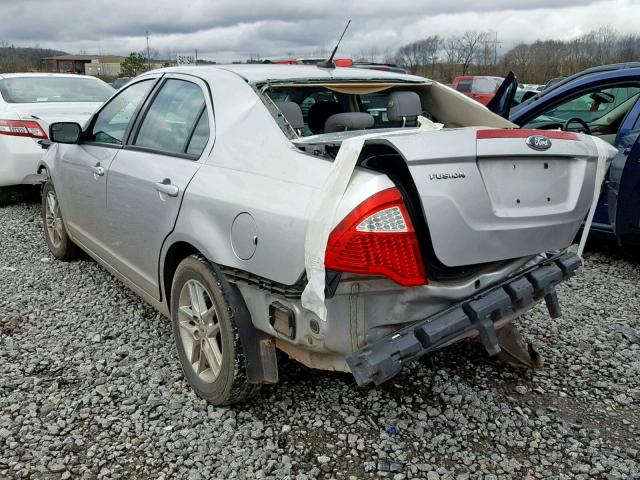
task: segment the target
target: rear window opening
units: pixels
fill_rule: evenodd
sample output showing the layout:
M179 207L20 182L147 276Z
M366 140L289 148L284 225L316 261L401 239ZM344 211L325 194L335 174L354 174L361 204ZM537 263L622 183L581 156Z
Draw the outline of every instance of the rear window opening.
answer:
M482 126L498 128L517 128L517 126L493 113L477 102L460 95L449 87L427 80L423 83L400 82L388 83L346 79L329 83L316 81L296 82L279 81L254 84L254 88L278 125L288 138L299 143L306 137L313 137L310 142L315 142L315 136L350 131L363 131L405 128L409 129L418 127L418 117L422 116L434 122L442 123L446 129L473 126Z
M404 120L389 113L389 105L394 91L413 91L399 88L389 89L379 92L355 94L339 92L323 86L311 86L307 87L276 87L269 90L266 94L273 103L278 106L286 102L298 105L302 114L303 125L297 129L302 137L344 130L362 129L409 128L418 126L417 116L422 115L432 120L437 121L424 107L419 96L415 96L417 103L416 110L411 112L416 114L404 116ZM326 121L332 116L339 114L353 114L366 114L366 116L344 116L345 121L349 122L348 126L334 125L331 131L327 131Z

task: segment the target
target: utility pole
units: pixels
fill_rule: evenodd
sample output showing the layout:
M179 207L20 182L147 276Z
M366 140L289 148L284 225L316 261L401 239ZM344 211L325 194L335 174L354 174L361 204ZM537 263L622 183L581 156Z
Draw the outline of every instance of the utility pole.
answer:
M149 71L151 69L150 58L149 38L149 33L150 32L146 31L147 53L147 57L148 69Z
M485 47L485 61L489 60L488 56L490 55L489 45L491 44L493 45L494 53L494 65L497 65L497 53L498 47L502 42L498 42L498 34L496 30L495 33L495 39L493 40L485 40L481 43L484 43Z
M196 47L195 52L195 64L197 67L198 57L198 52Z

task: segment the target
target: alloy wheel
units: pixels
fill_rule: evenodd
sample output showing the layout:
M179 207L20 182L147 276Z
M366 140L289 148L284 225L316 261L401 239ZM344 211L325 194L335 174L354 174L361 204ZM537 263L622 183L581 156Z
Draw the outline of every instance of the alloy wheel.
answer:
M192 279L186 282L180 291L178 318L181 339L186 355L191 367L201 380L211 384L219 377L222 365L223 351L219 315L210 293L200 281Z
M53 247L57 249L61 247L63 240L63 221L60 212L60 210L56 195L54 191L48 191L46 199L46 203L45 218L48 237Z

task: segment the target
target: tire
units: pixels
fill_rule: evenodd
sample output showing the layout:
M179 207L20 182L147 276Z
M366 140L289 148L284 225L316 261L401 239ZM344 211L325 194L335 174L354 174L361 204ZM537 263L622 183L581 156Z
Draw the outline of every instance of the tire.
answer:
M184 260L178 265L172 283L170 308L173 332L179 360L187 380L198 396L215 405L230 405L247 399L259 390L260 385L248 383L246 368L246 360L237 321L250 321L250 318L240 318L241 312L246 311L237 304L243 299L233 286L229 285L206 259L199 255L192 255Z
M45 184L42 191L42 215L43 227L45 239L49 249L55 258L62 261L69 261L74 259L78 256L79 250L78 248L69 237L65 226L55 190L51 181L49 179Z

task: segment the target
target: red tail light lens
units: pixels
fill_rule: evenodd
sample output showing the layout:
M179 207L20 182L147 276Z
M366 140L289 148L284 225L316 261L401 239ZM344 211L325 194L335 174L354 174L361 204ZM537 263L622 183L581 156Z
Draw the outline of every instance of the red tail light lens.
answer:
M40 139L48 139L47 135L40 125L35 121L11 120L6 120L0 119L0 134L6 135L28 137Z
M403 286L426 285L427 280L416 234L405 206L401 193L394 187L373 195L358 206L336 227L329 237L325 255L325 266L330 269L345 272L383 275Z

